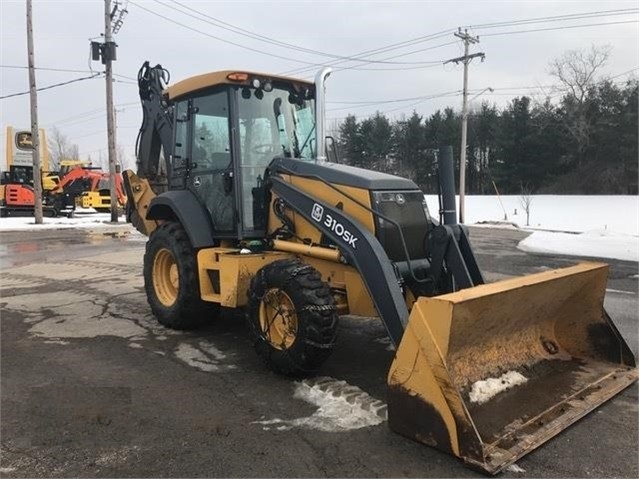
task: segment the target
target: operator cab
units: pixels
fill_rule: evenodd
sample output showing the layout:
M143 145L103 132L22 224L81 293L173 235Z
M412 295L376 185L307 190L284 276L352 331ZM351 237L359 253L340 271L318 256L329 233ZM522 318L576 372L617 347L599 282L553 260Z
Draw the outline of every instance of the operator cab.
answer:
M283 157L313 160L316 156L315 123L315 84L285 78L238 72L217 72L196 77L174 84L164 92L174 107L174 144L169 181L171 189L190 189L210 213L216 236L220 238L264 238L267 214L264 176L267 167L275 157Z

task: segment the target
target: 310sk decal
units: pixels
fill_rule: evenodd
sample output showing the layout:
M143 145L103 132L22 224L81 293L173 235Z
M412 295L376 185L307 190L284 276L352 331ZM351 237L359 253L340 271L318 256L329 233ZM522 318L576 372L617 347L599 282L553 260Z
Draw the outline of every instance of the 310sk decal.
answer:
M311 216L317 223L322 223L337 235L343 239L346 243L354 249L356 249L356 243L359 238L355 236L329 214L324 215L324 208L315 202L312 209Z

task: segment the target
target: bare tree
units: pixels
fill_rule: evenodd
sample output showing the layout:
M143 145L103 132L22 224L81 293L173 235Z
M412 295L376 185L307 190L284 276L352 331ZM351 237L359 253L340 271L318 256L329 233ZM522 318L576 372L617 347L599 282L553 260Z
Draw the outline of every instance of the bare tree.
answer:
M576 146L575 159L577 166L581 166L585 152L590 143L591 131L595 121L587 115L587 102L589 94L596 81L595 74L605 65L609 58L612 50L611 46L598 46L592 45L589 50L570 50L550 63L549 73L560 81L560 85L555 89L564 95L563 107L565 111L564 124L567 130L575 141Z
M521 192L520 199L520 203L522 207L526 214L526 226L530 226L530 217L531 205L533 201L533 193L532 189L528 183L524 184L523 181L520 185Z
M77 144L70 143L68 137L61 132L57 127L53 126L48 136L48 146L51 153L51 170L58 170L62 160L79 160L79 148Z
M127 168L127 160L124 147L120 144L116 144L116 164L118 171L122 171Z

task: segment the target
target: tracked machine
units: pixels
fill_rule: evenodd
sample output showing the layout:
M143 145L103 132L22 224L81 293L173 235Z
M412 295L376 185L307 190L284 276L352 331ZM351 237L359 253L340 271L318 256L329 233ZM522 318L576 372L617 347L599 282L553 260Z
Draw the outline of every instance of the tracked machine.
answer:
M255 349L269 367L278 373L295 376L315 374L336 346L339 315L379 316L397 350L388 375L388 420L391 430L462 458L469 465L494 475L636 381L638 377L634 356L603 308L608 268L593 262L485 285L471 248L466 228L455 223L451 154L440 153L443 207L439 222L428 213L422 193L411 180L327 161L324 116L325 81L331 69L321 70L312 82L259 73L224 71L196 76L168 86L168 71L145 62L137 77L144 116L137 144L138 172L124 172L128 219L148 238L144 260L145 289L152 312L166 327L184 329L215 320L222 308L243 308ZM502 391L492 397L477 395L483 384L502 384Z

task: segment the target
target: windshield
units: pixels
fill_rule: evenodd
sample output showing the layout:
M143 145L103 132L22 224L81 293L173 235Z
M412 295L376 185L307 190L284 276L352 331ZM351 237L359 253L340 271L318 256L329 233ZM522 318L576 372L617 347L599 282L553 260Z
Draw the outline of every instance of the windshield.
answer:
M304 92L296 92L293 88L277 87L268 92L261 89L246 88L240 89L239 100L239 109L241 152L243 163L249 163L254 166L265 158L269 156L267 164L274 156L281 156L311 159L315 157L314 122L314 101L311 97L312 93L308 90Z
M299 92L291 86L277 85L270 91L245 87L238 90L239 136L240 149L239 154L239 163L241 179L242 222L245 230L260 230L264 228L266 220L264 181L265 170L274 157L283 156L310 160L315 158L315 122L313 92L308 87Z

